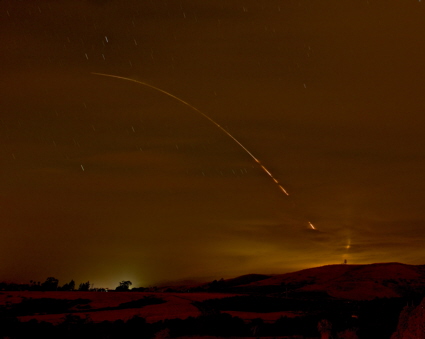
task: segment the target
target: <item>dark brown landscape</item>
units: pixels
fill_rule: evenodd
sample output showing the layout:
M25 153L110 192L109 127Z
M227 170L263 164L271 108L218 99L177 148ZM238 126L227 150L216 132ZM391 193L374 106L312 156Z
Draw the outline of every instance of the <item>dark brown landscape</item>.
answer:
M2 284L0 295L2 320L1 335L5 338L25 338L31 332L46 338L62 336L69 338L97 338L224 337L329 338L423 338L425 334L423 330L424 313L422 300L425 295L425 266L394 263L380 263L367 265L328 265L280 275L266 275L252 274L230 279L189 286L137 287L127 291L113 290L107 291L60 291L62 287L58 285L55 291L34 291L34 285L24 285Z

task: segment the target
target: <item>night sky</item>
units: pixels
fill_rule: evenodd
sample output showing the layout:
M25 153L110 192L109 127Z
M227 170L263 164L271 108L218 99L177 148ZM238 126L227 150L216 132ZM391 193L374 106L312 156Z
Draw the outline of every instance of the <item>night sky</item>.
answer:
M425 137L425 3L415 0L297 0L134 0L88 1L0 0L0 79L1 97L0 124L1 199L0 280L28 283L54 275L63 284L73 278L77 283L89 280L97 286L115 288L120 280L131 280L134 286L148 286L176 280L221 279L248 273L281 273L327 264L399 261L412 264L425 264ZM286 196L253 158L228 135L193 108L153 88L121 79L96 75L92 71L143 81L185 101L222 126L264 165L290 194Z

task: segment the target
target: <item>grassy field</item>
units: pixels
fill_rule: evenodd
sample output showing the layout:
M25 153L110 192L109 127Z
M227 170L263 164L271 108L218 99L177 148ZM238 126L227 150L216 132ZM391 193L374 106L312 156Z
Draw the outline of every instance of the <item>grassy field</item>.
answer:
M214 293L157 293L135 292L47 292L22 291L0 292L0 305L10 308L24 301L33 300L43 300L50 299L75 301L77 304L71 306L64 312L58 313L57 309L46 310L32 314L16 316L21 321L27 321L33 319L40 321L44 321L56 324L62 321L66 314L72 313L81 317L88 317L96 322L122 320L128 320L135 316L139 316L145 318L147 322L153 323L160 320L171 319L185 319L191 316L194 317L201 315L200 310L191 303L207 300L232 296L232 294ZM130 303L146 298L155 298L163 300L163 303L136 307Z

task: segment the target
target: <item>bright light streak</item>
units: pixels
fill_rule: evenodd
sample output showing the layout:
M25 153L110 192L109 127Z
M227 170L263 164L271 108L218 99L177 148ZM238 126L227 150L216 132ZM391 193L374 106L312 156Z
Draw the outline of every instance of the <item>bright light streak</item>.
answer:
M311 228L311 229L316 230L316 229L312 223L310 222L308 222Z
M263 171L276 183L279 188L285 195L289 196L286 190L280 185L278 181L266 167L262 165L260 161L238 140L224 128L211 118L207 115L198 109L187 102L172 94L162 89L144 82L133 79L120 76L100 73L92 72L92 74L102 76L114 78L134 82L141 85L146 86L162 93L180 102L202 115L202 116L213 124L229 137L243 149L255 162L259 164Z
M278 186L283 192L285 194L288 196L289 196L289 194L279 183Z
M273 178L273 176L262 164L261 167L269 176Z
M347 250L351 248L351 240L350 237L347 241L347 245L345 247Z

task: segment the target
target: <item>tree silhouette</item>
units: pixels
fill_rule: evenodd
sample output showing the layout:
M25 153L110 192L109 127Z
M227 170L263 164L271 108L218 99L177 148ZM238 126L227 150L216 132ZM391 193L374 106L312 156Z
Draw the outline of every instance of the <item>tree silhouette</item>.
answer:
M132 283L131 281L122 281L118 284L120 285L114 290L119 291L129 291L129 286L133 284Z
M75 288L75 282L76 281L72 280L70 282L63 285L61 289L61 290L66 291L73 291Z
M41 285L42 290L47 291L53 291L57 290L59 280L53 277L48 277L45 282L44 281Z
M84 283L80 283L78 290L81 291L89 291L90 286L90 282L88 281Z

